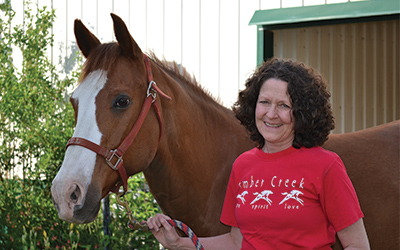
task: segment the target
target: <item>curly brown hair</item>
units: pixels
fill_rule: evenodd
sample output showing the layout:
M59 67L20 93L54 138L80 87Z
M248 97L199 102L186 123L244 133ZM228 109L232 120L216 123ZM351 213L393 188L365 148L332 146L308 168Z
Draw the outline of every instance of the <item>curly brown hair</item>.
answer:
M331 95L327 89L325 80L318 72L303 63L296 61L273 58L263 63L247 80L245 85L245 89L239 92L238 99L234 104L232 108L236 116L247 129L250 134L250 139L258 143L258 148L262 148L265 144L265 140L256 127L255 118L255 109L260 89L264 82L269 79L273 78L284 81L288 83L288 92L292 107L292 114L294 118L294 135L293 145L295 148L320 146L326 141L331 130L335 128L334 119L329 99Z

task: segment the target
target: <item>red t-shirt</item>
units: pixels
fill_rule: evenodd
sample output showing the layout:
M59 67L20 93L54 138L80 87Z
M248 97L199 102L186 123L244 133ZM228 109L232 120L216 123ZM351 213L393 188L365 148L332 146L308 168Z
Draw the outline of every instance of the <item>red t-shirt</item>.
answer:
M335 233L354 223L363 217L355 191L340 158L335 153L325 150L320 147L295 149L291 147L284 151L268 154L256 148L244 153L237 158L233 165L221 217L221 222L227 225L240 228L243 237L242 249L328 249L335 241Z

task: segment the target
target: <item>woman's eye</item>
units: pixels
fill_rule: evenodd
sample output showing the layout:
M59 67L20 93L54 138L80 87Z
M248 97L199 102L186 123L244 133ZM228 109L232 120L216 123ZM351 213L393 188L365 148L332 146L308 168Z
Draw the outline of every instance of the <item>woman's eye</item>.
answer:
M131 101L129 97L127 96L121 96L119 97L115 100L114 107L120 109L127 108L129 105Z
M291 109L291 107L290 106L285 104L281 104L281 107L284 109Z

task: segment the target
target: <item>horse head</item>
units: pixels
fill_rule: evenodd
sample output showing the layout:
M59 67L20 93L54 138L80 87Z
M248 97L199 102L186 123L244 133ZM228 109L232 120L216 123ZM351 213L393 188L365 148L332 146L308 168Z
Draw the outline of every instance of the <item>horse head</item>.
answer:
M79 85L73 93L70 100L75 112L76 127L73 136L67 145L65 157L60 170L53 181L51 190L54 204L61 219L75 223L87 223L93 221L97 216L100 206L100 202L110 191L117 190L122 183L126 190L126 177L144 170L152 162L157 150L161 129L161 107L157 105L157 112L152 112L150 107L154 105L154 96L160 92L157 87L155 91L153 87L154 82L148 79L151 75L147 69L150 63L130 34L125 24L118 16L111 14L114 24L114 30L117 43L102 44L79 20L75 20L74 30L77 43L80 50L87 59L83 68ZM149 96L153 98L147 106L148 114L143 114L146 100ZM132 143L133 139L140 141L140 145Z

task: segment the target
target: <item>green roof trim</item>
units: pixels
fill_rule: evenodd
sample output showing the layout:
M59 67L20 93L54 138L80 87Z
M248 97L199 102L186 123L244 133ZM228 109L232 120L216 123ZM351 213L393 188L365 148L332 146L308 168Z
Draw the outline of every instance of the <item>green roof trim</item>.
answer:
M264 26L264 28L268 28L268 26L292 25L302 23L318 22L362 18L386 17L398 18L400 11L400 0L371 0L369 1L360 1L331 4L308 6L287 8L263 10L257 10L254 14L249 24L252 25Z

